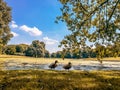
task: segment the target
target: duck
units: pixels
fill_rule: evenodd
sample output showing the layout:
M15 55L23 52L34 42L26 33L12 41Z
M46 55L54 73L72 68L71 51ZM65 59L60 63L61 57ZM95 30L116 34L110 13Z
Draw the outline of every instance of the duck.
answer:
M56 59L55 62L50 64L49 67L49 68L54 69L58 66L57 65L58 61Z
M69 63L63 66L63 68L67 70L68 70L72 67L72 63L71 62L67 62Z

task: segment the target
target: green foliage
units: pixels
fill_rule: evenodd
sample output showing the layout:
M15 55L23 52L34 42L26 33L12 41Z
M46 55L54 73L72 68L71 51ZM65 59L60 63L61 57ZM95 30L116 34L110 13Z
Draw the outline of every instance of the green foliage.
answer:
M112 48L113 48L113 53L114 51L113 56L115 57L120 56L120 42L115 42Z
M44 42L40 42L39 40L34 40L30 46L29 46L25 52L26 57L27 56L38 57L44 57L45 55L45 46Z
M17 52L16 51L15 45L10 45L6 46L4 52L6 53L4 54L13 55Z
M4 53L2 52L3 50L3 46L4 45L0 44L0 54Z
M24 44L18 44L20 45L16 45L16 52L20 53L24 53L28 47L28 45Z
M11 34L9 26L9 22L11 21L11 8L2 0L0 0L0 48L3 48L8 42L13 35ZM2 51L1 49L0 51Z
M49 51L45 50L45 58L49 58L50 56L50 55Z
M89 56L87 52L85 50L82 54L83 59L84 58L88 58Z
M45 46L44 42L41 42L37 40L34 40L31 45L22 44L14 45L7 45L3 48L0 47L1 51L6 54L15 55L24 55L34 57L48 57L46 58L50 57L50 53L46 50L45 51Z
M61 51L57 51L56 54L56 58L62 58L62 52Z
M98 58L96 59L100 60L106 57L120 57L120 42L115 42L114 44L102 45L98 43L96 43L94 47L90 46L85 46L81 49L70 49L66 48L68 49L63 49L63 51L57 51L57 52L52 54L52 57L57 58L64 58L62 59L67 58L78 58L76 59L83 58Z
M28 56L35 57L35 48L30 46L29 46L25 52L25 55Z
M18 45L16 47L16 52L23 53L24 50L22 46Z
M51 58L56 58L56 53L52 53L51 56Z
M120 42L120 34L116 31L119 31L120 29L120 8L120 0L83 0L59 0L63 7L60 9L62 13L62 15L57 17L57 20L59 20L66 23L67 26L69 31L71 31L71 34L66 36L61 42L61 46L63 45L65 49L67 49L69 48L76 51L77 50L81 50L87 45L86 42L91 42L94 44L99 44L103 46L109 44L114 44L114 42ZM98 59L100 59L104 57L105 50L102 49L98 47L97 54ZM117 55L116 51L115 52L111 52L116 56Z

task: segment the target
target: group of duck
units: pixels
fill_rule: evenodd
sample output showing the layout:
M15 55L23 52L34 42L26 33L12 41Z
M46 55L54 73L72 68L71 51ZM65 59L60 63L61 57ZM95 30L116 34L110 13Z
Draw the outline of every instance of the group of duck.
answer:
M50 64L49 67L49 68L54 69L59 65L57 65L58 61L56 59L55 62ZM71 62L67 62L69 63L63 66L63 68L67 70L68 70L72 67L72 63Z

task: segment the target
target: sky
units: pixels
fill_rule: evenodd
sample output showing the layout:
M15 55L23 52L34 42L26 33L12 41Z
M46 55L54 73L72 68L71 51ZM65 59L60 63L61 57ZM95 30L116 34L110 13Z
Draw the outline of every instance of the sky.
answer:
M65 23L60 22L57 24L53 21L55 21L57 16L61 15L61 13L60 9L61 5L59 1L57 0L22 0L5 0L6 3L7 1L8 7L9 5L12 9L12 21L10 23L10 27L11 31L14 36L9 42L8 44L31 44L33 40L35 40L44 41L46 45L46 48L50 53L55 52L59 50L62 50L57 46L61 43L59 43L64 37L64 36L68 34L68 31L66 26Z

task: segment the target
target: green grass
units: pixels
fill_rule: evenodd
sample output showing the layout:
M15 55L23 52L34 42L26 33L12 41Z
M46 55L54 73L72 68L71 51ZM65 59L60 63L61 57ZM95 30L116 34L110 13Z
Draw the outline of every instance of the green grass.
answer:
M0 90L120 90L120 71L85 71L64 71L46 70L22 70L18 71L0 71Z

